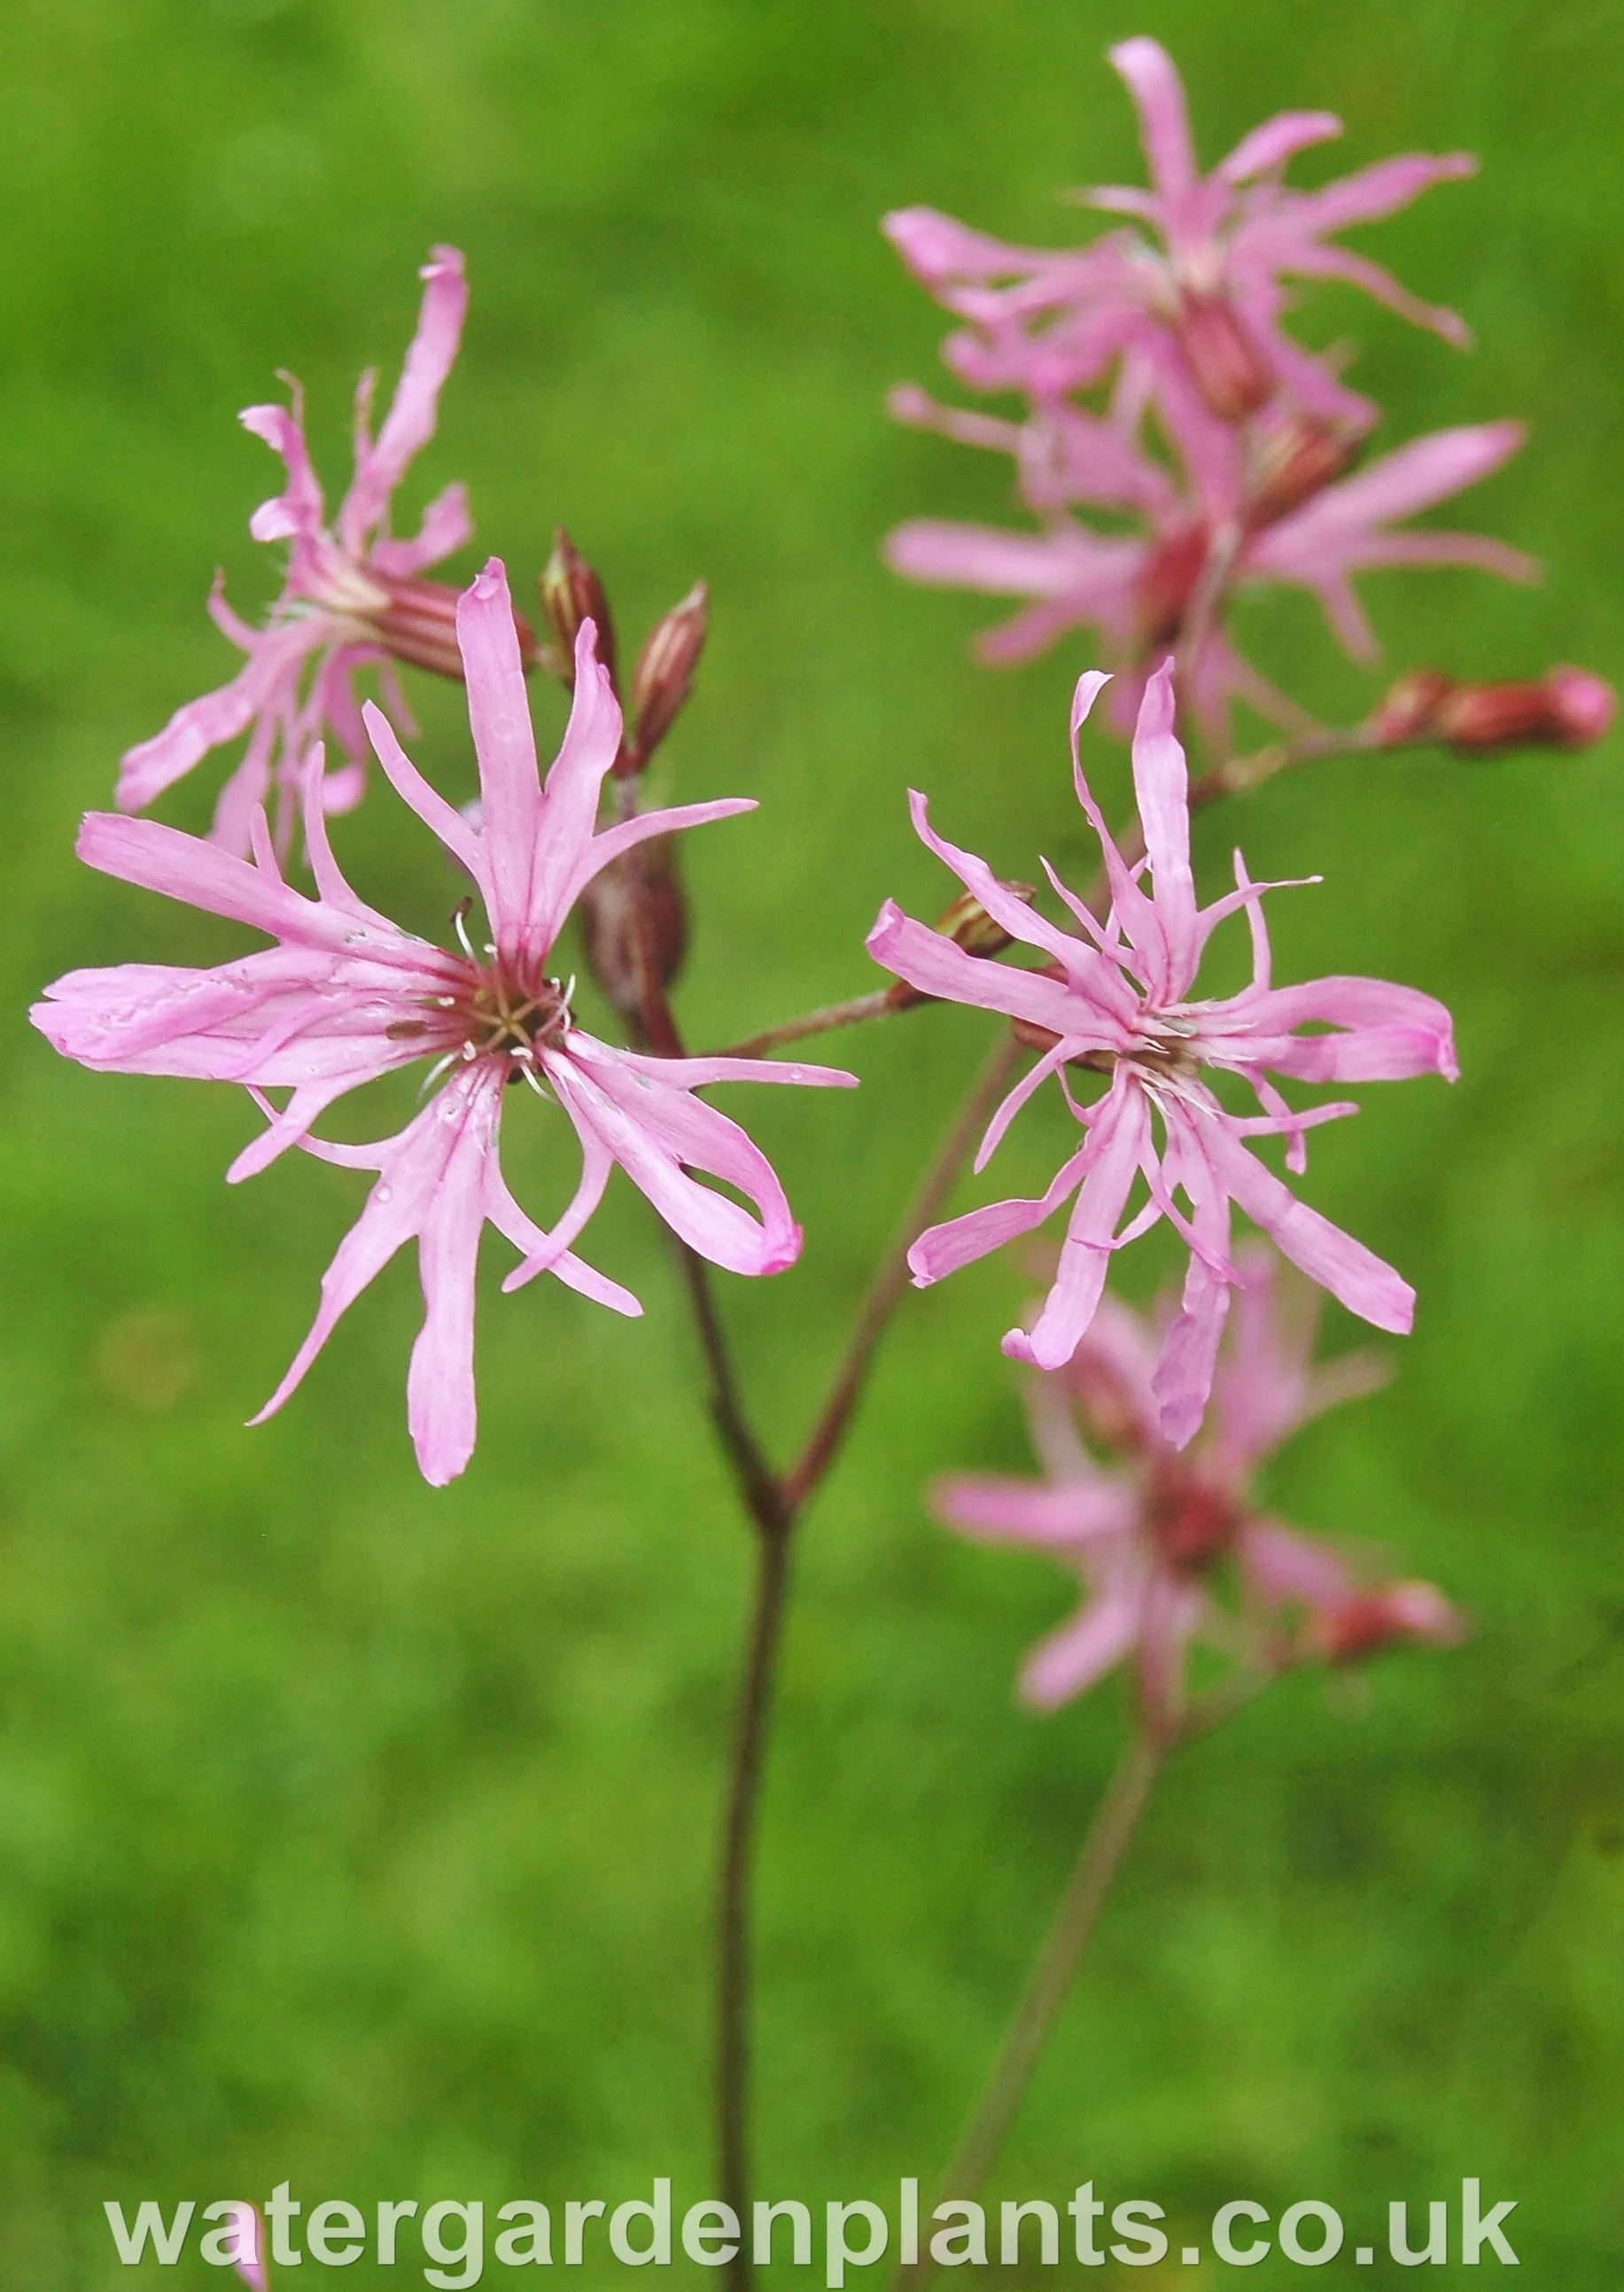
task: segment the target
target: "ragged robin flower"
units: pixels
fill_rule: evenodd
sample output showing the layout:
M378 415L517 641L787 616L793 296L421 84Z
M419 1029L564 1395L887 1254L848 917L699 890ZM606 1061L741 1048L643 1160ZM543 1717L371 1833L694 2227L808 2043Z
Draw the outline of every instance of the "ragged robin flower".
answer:
M1235 853L1236 890L1203 908L1197 904L1191 864L1187 768L1175 730L1171 661L1150 678L1133 741L1133 772L1146 858L1131 866L1106 827L1078 760L1077 736L1105 678L1094 673L1079 680L1071 722L1076 793L1102 849L1111 903L1103 923L1043 863L1070 921L1063 929L1017 898L982 860L934 834L921 795L910 796L916 832L1013 939L1042 956L1039 971L976 958L886 901L866 943L876 960L924 994L1004 1013L1040 1055L992 1117L975 1161L982 1168L1020 1109L1052 1077L1083 1135L1041 1197L998 1201L925 1231L909 1253L915 1284L925 1287L1031 1230L1071 1202L1055 1279L1033 1328L1009 1331L1003 1350L1046 1369L1062 1367L1088 1331L1114 1251L1166 1216L1191 1251L1181 1311L1168 1333L1156 1377L1162 1434L1175 1447L1188 1442L1201 1421L1236 1270L1231 1245L1232 1206L1240 1208L1293 1262L1356 1314L1390 1332L1410 1329L1415 1294L1394 1270L1301 1200L1250 1150L1254 1137L1282 1137L1289 1171L1305 1167L1308 1128L1357 1110L1345 1101L1297 1111L1273 1079L1342 1084L1457 1071L1449 1013L1439 1002L1407 986L1343 975L1275 988L1261 900L1272 886L1253 883ZM1193 992L1206 942L1220 922L1243 912L1252 931L1253 981L1238 993L1215 1000ZM1232 1076L1250 1090L1260 1110L1243 1116L1225 1106L1214 1084ZM1085 1078L1103 1085L1091 1102L1076 1095ZM1129 1198L1143 1182L1143 1203L1128 1217Z
M279 1408L301 1380L345 1308L403 1245L416 1239L426 1311L408 1377L408 1420L424 1477L441 1484L463 1470L474 1445L473 1312L476 1255L488 1220L521 1253L505 1288L547 1271L586 1296L628 1315L642 1311L634 1295L576 1256L573 1247L618 1163L684 1244L722 1267L752 1276L782 1271L798 1255L801 1239L776 1174L740 1126L695 1094L703 1086L742 1080L844 1085L855 1078L831 1069L740 1059L649 1057L602 1043L579 1026L554 952L566 916L597 872L649 839L754 809L747 798L654 811L597 830L599 795L619 748L622 719L587 622L578 635L572 715L558 756L542 786L506 577L494 559L458 602L456 624L481 789L478 827L431 787L406 756L381 710L368 703L366 726L384 774L476 884L490 938L472 938L460 910L455 949L408 933L360 900L329 848L319 768L305 781L304 827L317 896L307 898L284 881L262 811L253 818L253 862L157 822L92 813L81 830L79 855L101 871L260 929L278 944L209 971L139 964L73 972L53 984L31 1015L57 1049L94 1069L233 1080L253 1090L269 1119L228 1174L246 1178L291 1146L376 1176L364 1208L327 1270L315 1322L262 1417ZM578 1138L583 1166L575 1196L550 1231L535 1223L512 1196L498 1165L498 1123L513 1084L562 1110ZM311 1127L330 1104L363 1082L427 1060L426 1102L399 1134L365 1146L314 1137ZM699 1180L712 1173L752 1208ZM263 1094L288 1091L279 1110Z
M1040 1551L1082 1578L1087 1595L1077 1614L1034 1648L1021 1673L1022 1699L1045 1710L1073 1699L1121 1661L1134 1662L1141 1708L1153 1726L1176 1723L1185 1706L1191 1645L1204 1640L1256 1677L1305 1660L1346 1663L1403 1640L1447 1644L1460 1637L1460 1618L1432 1584L1381 1578L1329 1544L1286 1525L1260 1507L1251 1486L1258 1465L1303 1423L1378 1384L1380 1366L1358 1355L1313 1367L1313 1295L1256 1243L1237 1253L1237 1305L1219 1360L1210 1412L1195 1444L1182 1450L1166 1441L1154 1386L1162 1331L1116 1299L1107 1296L1070 1362L1031 1377L1027 1394L1033 1443L1046 1474L1042 1481L990 1474L946 1476L932 1490L933 1506L943 1522L974 1539Z
M368 747L354 679L361 668L380 668L396 715L409 725L392 672L403 661L459 678L455 587L424 577L427 569L472 538L465 488L451 484L429 504L415 537L397 539L386 530L392 495L435 428L439 394L456 355L468 297L461 254L439 246L422 274L425 283L418 324L391 407L375 440L368 429L374 375L364 375L356 398L354 477L332 524L307 450L299 391L291 405L251 406L239 418L285 461L287 488L257 509L249 528L256 541L289 544L285 583L262 628L252 627L228 607L217 584L208 609L220 629L247 658L230 682L182 706L161 731L123 756L116 799L125 811L143 811L214 749L247 731L247 747L220 795L212 835L227 851L246 853L255 808L271 807L278 851L286 859L296 822L308 752L317 740L334 742L344 760L326 772L322 800L329 814L351 810L363 792ZM520 638L531 655L535 644L521 623Z

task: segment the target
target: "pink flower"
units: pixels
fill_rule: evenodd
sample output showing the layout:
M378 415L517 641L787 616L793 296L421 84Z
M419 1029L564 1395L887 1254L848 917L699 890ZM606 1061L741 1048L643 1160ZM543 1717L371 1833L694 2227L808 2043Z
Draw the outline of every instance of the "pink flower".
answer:
M255 540L291 544L285 585L263 629L250 628L225 603L217 585L208 608L218 626L248 658L231 682L181 707L159 734L124 755L116 799L123 811L142 811L214 748L248 730L248 748L222 792L212 834L229 851L246 852L253 812L275 790L279 851L288 848L308 748L328 731L348 761L326 780L325 809L343 812L360 799L367 749L353 681L358 669L403 659L458 676L454 589L420 577L473 536L464 487L454 483L430 502L416 537L395 540L384 529L392 498L413 458L434 433L439 393L456 354L467 301L462 255L453 247L437 246L421 275L426 283L418 323L390 409L376 440L368 433L374 374L363 375L356 400L356 471L333 529L327 525L321 487L309 461L297 391L291 409L271 404L246 408L240 420L284 459L287 489L263 504L249 523Z
M1271 1253L1256 1246L1237 1255L1238 1307L1216 1376L1213 1408L1198 1444L1180 1451L1162 1433L1155 1391L1159 1332L1109 1296L1069 1364L1031 1384L1029 1400L1034 1444L1047 1473L1042 1482L996 1475L948 1477L932 1493L938 1517L972 1537L1045 1551L1080 1575L1089 1593L1078 1614L1033 1650L1020 1676L1022 1699L1046 1710L1071 1699L1129 1655L1136 1658L1142 1702L1153 1721L1171 1721L1184 1701L1186 1653L1200 1635L1265 1672L1307 1657L1344 1662L1400 1637L1450 1642L1460 1636L1459 1618L1441 1593L1422 1582L1368 1583L1334 1550L1259 1511L1248 1493L1255 1468L1303 1422L1379 1383L1379 1368L1362 1356L1311 1368L1315 1312L1295 1310ZM1238 1614L1215 1597L1214 1571L1232 1564L1239 1594ZM1120 1452L1117 1469L1103 1468L1079 1435L1079 1418L1095 1444Z
M1531 581L1539 569L1526 555L1493 538L1445 530L1398 530L1395 526L1493 472L1523 442L1520 424L1506 422L1444 430L1412 441L1336 483L1323 433L1285 418L1259 417L1246 442L1205 410L1188 390L1169 392L1182 467L1177 478L1145 451L1137 433L1147 397L1128 373L1106 419L1078 408L1040 408L1022 424L938 410L918 391L893 395L893 407L907 419L1015 455L1023 496L1043 521L1043 530L1025 533L935 520L909 521L886 538L887 563L913 580L1031 599L1015 617L980 639L982 658L997 666L1029 659L1072 626L1097 629L1106 658L1128 672L1112 710L1125 729L1143 687L1144 664L1175 642L1201 578L1220 555L1223 591L1282 581L1314 593L1344 648L1362 661L1379 650L1353 589L1353 576L1378 567L1460 564ZM1212 730L1234 695L1275 721L1297 722L1298 713L1244 661L1215 613L1191 668L1197 712ZM1137 515L1140 531L1096 533L1072 512L1081 503Z
M1082 249L1046 250L1008 246L925 207L887 217L886 231L920 281L968 326L947 343L946 359L962 381L979 390L1018 389L1047 402L1095 383L1124 350L1144 351L1161 375L1183 371L1217 415L1230 420L1254 410L1280 391L1307 413L1366 429L1376 409L1281 329L1286 278L1335 278L1361 286L1399 313L1459 344L1468 338L1458 318L1415 300L1380 266L1328 242L1336 232L1394 214L1434 183L1474 172L1468 155L1397 157L1308 193L1285 186L1282 168L1297 151L1341 134L1341 121L1325 112L1281 113L1252 131L1207 178L1199 174L1182 87L1171 60L1157 42L1141 36L1109 51L1137 107L1151 190L1107 188L1085 194L1087 205L1131 217L1138 227L1111 232Z
M522 1253L506 1289L548 1271L586 1296L628 1315L642 1311L634 1295L576 1257L571 1249L618 1162L683 1242L715 1263L742 1274L774 1273L795 1261L802 1240L774 1171L739 1126L693 1094L701 1086L738 1080L851 1085L837 1069L731 1059L659 1059L611 1047L580 1029L549 960L570 908L601 868L650 837L755 809L745 798L657 811L594 833L599 793L620 742L620 714L588 621L577 643L575 698L562 748L542 787L505 574L494 559L458 603L456 624L481 780L481 824L477 829L421 778L375 706L363 714L384 773L478 886L492 942L450 952L407 932L360 900L338 869L327 841L318 763L306 780L303 821L318 895L307 899L283 882L261 811L255 816L253 864L156 822L89 814L77 848L92 867L261 929L277 946L209 971L135 964L68 974L31 1015L56 1048L93 1068L222 1079L290 1094L231 1166L232 1180L258 1172L291 1144L377 1177L361 1215L328 1267L314 1325L258 1423L292 1393L346 1306L408 1240L416 1239L426 1311L408 1378L408 1422L424 1476L440 1485L465 1468L475 1440L473 1335L475 1259L487 1220ZM584 1164L576 1196L549 1233L521 1211L501 1176L497 1135L507 1084L521 1081L561 1106L578 1136ZM432 1059L429 1101L399 1134L363 1147L319 1142L309 1131L327 1106L361 1083L423 1058ZM710 1172L754 1205L755 1215L690 1174Z
M233 2262L235 2272L252 2292L270 2292L271 2280L265 2249L263 2222L256 2207L244 2202L234 2206L228 2231L236 2248Z
M1191 1249L1181 1312L1168 1332L1155 1379L1163 1438L1182 1448L1200 1424L1236 1269L1230 1252L1231 1204L1238 1205L1310 1277L1375 1327L1403 1333L1412 1323L1414 1293L1391 1267L1296 1198L1248 1149L1253 1135L1283 1135L1290 1170L1304 1168L1307 1128L1356 1110L1345 1101L1295 1112L1270 1077L1341 1084L1457 1071L1448 1012L1426 995L1381 981L1342 975L1274 989L1261 895L1235 854L1236 891L1199 908L1190 864L1186 760L1175 734L1171 662L1151 677L1134 738L1133 773L1147 859L1131 867L1110 835L1077 760L1077 733L1105 678L1095 672L1079 680L1071 722L1077 795L1103 849L1112 902L1103 927L1045 863L1050 883L1071 913L1071 929L1057 929L1007 889L982 860L933 833L922 795L909 797L917 832L1004 929L1046 957L1038 972L974 957L886 902L867 941L874 958L924 994L1004 1013L1043 1053L992 1117L975 1163L982 1168L1016 1113L1048 1077L1055 1076L1084 1135L1040 1198L1002 1200L926 1231L909 1254L916 1286L925 1286L1034 1228L1075 1196L1054 1283L1033 1328L1006 1334L1005 1352L1053 1370L1069 1360L1097 1310L1111 1252L1166 1215ZM1252 931L1254 979L1240 993L1212 1001L1192 997L1204 944L1219 921L1243 910ZM1247 1118L1228 1111L1207 1077L1227 1072L1248 1084L1263 1110ZM1104 1093L1089 1106L1077 1102L1068 1069L1104 1076ZM1130 1194L1142 1176L1148 1191L1142 1208L1122 1227Z

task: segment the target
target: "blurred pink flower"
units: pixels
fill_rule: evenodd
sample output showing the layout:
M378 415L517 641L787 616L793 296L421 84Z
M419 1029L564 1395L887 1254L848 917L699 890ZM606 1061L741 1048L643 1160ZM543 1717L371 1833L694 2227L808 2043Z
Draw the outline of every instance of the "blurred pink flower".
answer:
M1186 1654L1192 1639L1203 1635L1262 1672L1307 1658L1345 1662L1401 1637L1450 1642L1460 1636L1459 1618L1439 1591L1421 1582L1369 1582L1334 1550L1259 1511L1248 1490L1254 1469L1302 1423L1379 1383L1379 1367L1361 1355L1310 1367L1316 1317L1310 1293L1284 1279L1272 1253L1256 1244L1236 1255L1237 1308L1217 1368L1212 1408L1198 1443L1181 1452L1163 1437L1154 1390L1160 1331L1109 1296L1070 1362L1028 1389L1033 1441L1047 1476L1041 1482L999 1475L949 1476L933 1489L933 1509L946 1523L978 1539L1042 1550L1080 1574L1089 1594L1077 1616L1035 1648L1020 1675L1022 1699L1045 1710L1073 1698L1125 1658L1136 1659L1142 1703L1152 1721L1172 1721L1184 1701ZM1233 1565L1239 1611L1215 1597L1214 1570ZM1079 1435L1079 1418L1095 1445L1120 1453L1115 1470L1103 1467Z
M1111 711L1121 730L1132 720L1148 662L1176 641L1202 577L1217 560L1221 593L1280 581L1316 594L1337 638L1356 659L1370 660L1379 649L1352 587L1354 574L1379 567L1458 564L1525 581L1539 577L1535 561L1495 538L1447 530L1393 529L1498 469L1522 443L1522 426L1508 421L1432 432L1333 482L1340 458L1320 432L1282 417L1259 416L1245 441L1205 410L1188 390L1171 389L1167 429L1180 451L1177 477L1145 451L1138 432L1147 401L1142 378L1128 373L1105 418L1072 408L1039 409L1020 424L940 409L917 391L893 394L893 408L907 420L1014 455L1025 502L1043 521L1042 531L1017 531L925 518L903 523L886 537L886 562L909 579L1032 599L1017 616L979 639L981 657L997 666L1029 659L1071 626L1097 629L1106 658L1126 672ZM1189 668L1192 702L1208 730L1218 730L1227 701L1237 696L1273 721L1300 724L1302 715L1240 656L1215 610ZM1097 534L1071 512L1079 504L1131 512L1142 529Z
M456 623L481 784L477 828L421 779L379 710L368 703L366 726L384 773L478 886L493 940L451 953L403 931L360 900L338 869L327 842L318 759L305 783L305 831L318 896L307 899L283 882L261 811L254 818L254 864L159 823L89 814L77 847L90 866L264 931L278 945L207 972L141 964L69 973L31 1014L56 1048L95 1069L224 1079L292 1094L241 1155L227 1174L243 1179L295 1143L331 1162L378 1174L363 1212L327 1270L316 1321L261 1419L288 1398L347 1305L408 1239L416 1239L426 1311L408 1378L408 1422L424 1476L440 1484L462 1471L474 1446L473 1315L475 1257L488 1220L523 1255L505 1288L548 1271L595 1302L635 1315L639 1302L571 1252L618 1162L685 1244L739 1273L774 1273L795 1261L802 1239L775 1173L743 1130L693 1093L731 1080L846 1085L854 1077L828 1068L734 1059L661 1059L611 1047L580 1029L549 959L570 908L599 870L647 838L755 809L747 798L655 811L594 833L600 789L618 750L621 718L588 621L579 633L570 724L542 787L507 584L494 559L459 601ZM506 1085L521 1080L562 1107L578 1136L584 1164L576 1196L549 1233L521 1210L500 1174L497 1134ZM429 1102L399 1134L362 1147L317 1141L310 1126L333 1102L361 1083L424 1057L434 1059ZM690 1174L712 1173L753 1204L756 1215Z
M1175 733L1171 662L1150 678L1134 738L1133 771L1146 860L1130 867L1108 831L1077 759L1077 733L1105 678L1095 672L1079 681L1071 724L1077 795L1102 846L1112 902L1103 926L1043 863L1072 927L1055 927L1000 883L983 861L933 833L922 795L909 797L917 832L1011 938L1039 950L1045 968L1029 972L974 956L886 902L867 941L874 958L923 994L1004 1013L1042 1054L994 1114L975 1161L982 1169L1021 1107L1053 1075L1085 1134L1040 1198L1001 1200L926 1231L909 1254L916 1286L925 1286L1036 1227L1075 1195L1054 1283L1033 1328L1007 1333L1004 1351L1052 1370L1068 1360L1094 1319L1112 1251L1166 1215L1191 1249L1181 1312L1168 1331L1156 1379L1163 1439L1180 1448L1200 1424L1236 1269L1230 1254L1231 1204L1238 1205L1305 1272L1353 1311L1384 1330L1410 1329L1414 1294L1391 1266L1301 1202L1247 1148L1256 1134L1284 1136L1289 1170L1305 1167L1307 1128L1357 1110L1346 1101L1293 1111L1270 1077L1342 1084L1457 1071L1448 1011L1428 996L1384 981L1342 975L1274 989L1261 895L1235 854L1236 891L1200 909L1190 865L1187 765ZM1244 910L1253 936L1254 977L1248 988L1220 1000L1191 997L1204 945L1218 922ZM1227 1111L1206 1076L1230 1073L1251 1088L1263 1111L1246 1118ZM1079 1068L1106 1076L1105 1093L1087 1107L1076 1102L1067 1070ZM1118 1231L1138 1177L1148 1188L1143 1208Z
M234 2207L232 2223L241 2255L233 2260L234 2271L253 2292L270 2292L271 2283L268 2258L266 2255L263 2222L256 2207L245 2203Z
M1109 52L1136 106L1151 189L1103 188L1082 195L1087 205L1135 220L1084 247L1052 251L1006 245L925 207L890 214L884 227L911 270L968 329L950 337L943 355L961 380L979 391L1020 390L1046 403L1099 382L1121 351L1143 351L1161 375L1185 374L1216 415L1232 421L1281 391L1309 414L1367 429L1376 409L1340 381L1328 362L1296 343L1280 327L1287 277L1336 279L1361 286L1392 309L1460 345L1469 338L1458 316L1417 301L1378 264L1329 243L1334 233L1392 214L1433 184L1475 172L1469 155L1396 157L1310 192L1287 187L1283 166L1297 151L1341 134L1341 121L1328 112L1284 112L1254 129L1207 178L1199 174L1181 83L1171 60L1156 41L1139 36Z
M462 255L454 247L437 246L421 275L426 283L418 322L387 417L375 440L368 426L375 375L364 375L356 399L354 476L333 528L327 526L322 489L309 460L297 389L292 408L255 405L241 414L242 424L279 455L287 466L287 490L261 505L249 524L255 540L291 544L285 584L263 630L247 625L226 605L217 585L208 608L218 626L248 658L231 682L181 707L161 732L124 755L116 798L123 811L142 811L214 748L248 730L247 749L220 795L212 839L235 852L246 852L253 812L275 792L278 849L286 856L298 808L306 753L329 732L348 761L325 780L325 809L340 813L360 799L367 749L353 681L358 669L407 660L458 676L454 588L421 578L426 569L470 540L473 531L463 486L451 484L429 504L416 537L396 540L384 530L394 491L435 427L439 393L456 357L467 302Z

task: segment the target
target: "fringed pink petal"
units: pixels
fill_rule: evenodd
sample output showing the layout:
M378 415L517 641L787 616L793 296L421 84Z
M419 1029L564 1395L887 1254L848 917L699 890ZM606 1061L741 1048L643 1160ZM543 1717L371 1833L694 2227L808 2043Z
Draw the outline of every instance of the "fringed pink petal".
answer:
M1351 1311L1374 1326L1396 1334L1408 1334L1413 1323L1415 1292L1396 1271L1362 1245L1299 1200L1218 1123L1214 1124L1207 1144L1215 1166L1231 1198L1295 1264Z
M416 331L408 351L393 399L376 440L362 456L339 516L339 536L345 551L357 559L363 554L367 537L383 518L408 466L435 430L439 393L456 359L466 307L467 293L462 254L452 246L436 246L420 275L425 282Z

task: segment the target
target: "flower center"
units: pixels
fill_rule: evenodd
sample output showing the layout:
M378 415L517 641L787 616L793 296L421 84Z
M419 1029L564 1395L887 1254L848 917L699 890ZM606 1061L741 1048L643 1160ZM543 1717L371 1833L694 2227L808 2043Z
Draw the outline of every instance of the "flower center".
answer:
M498 963L478 973L478 981L460 1010L466 1029L464 1056L505 1056L533 1066L537 1049L558 1046L573 1021L569 997L572 984L545 978L529 989L515 983Z
M1163 1464L1152 1478L1147 1509L1150 1529L1167 1564L1182 1572L1195 1574L1203 1571L1228 1547L1239 1518L1230 1497L1176 1464Z

